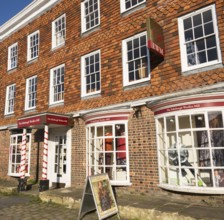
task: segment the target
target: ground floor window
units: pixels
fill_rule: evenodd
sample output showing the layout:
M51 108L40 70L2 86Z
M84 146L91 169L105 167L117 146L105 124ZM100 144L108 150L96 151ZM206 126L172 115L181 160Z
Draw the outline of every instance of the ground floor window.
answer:
M210 188L224 187L224 125L223 121L224 115L224 111L219 111L216 110L212 111L193 112L185 114L180 112L156 117L157 127L158 153L159 159L160 183L177 186L200 187L212 187Z
M14 176L19 177L20 175L21 156L22 142L22 135L24 134L20 133L22 134L13 134L10 136L10 140L9 165L9 170L8 172L10 176ZM30 151L31 135L29 134L27 134L26 141L26 160L25 164L26 170L26 174L30 173L29 172L30 156Z
M87 171L88 175L94 175L103 173L107 173L110 179L112 184L123 184L129 182L129 168L128 151L127 128L127 124L119 122L118 123L112 122L107 123L98 124L92 124L87 126Z

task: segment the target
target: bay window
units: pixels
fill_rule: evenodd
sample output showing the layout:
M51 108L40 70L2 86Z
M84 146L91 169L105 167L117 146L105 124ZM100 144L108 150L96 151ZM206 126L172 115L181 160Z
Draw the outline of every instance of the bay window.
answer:
M158 153L159 157L160 184L165 185L195 188L211 188L224 187L224 125L223 120L224 116L224 112L220 110L212 110L210 111L204 111L198 112L169 114L162 116L156 118L157 126Z
M119 122L119 123L114 122L98 124L92 124L87 126L87 175L94 175L103 173L107 173L112 184L116 185L117 184L126 184L130 181L129 178L129 170L128 147L127 128L127 124Z

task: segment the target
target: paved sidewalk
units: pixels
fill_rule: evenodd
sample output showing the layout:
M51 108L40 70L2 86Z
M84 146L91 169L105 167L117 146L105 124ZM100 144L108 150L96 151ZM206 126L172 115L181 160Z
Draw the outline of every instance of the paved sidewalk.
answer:
M224 197L200 196L202 197L197 196L187 197L183 195L176 195L172 193L167 192L161 193L155 192L155 194L149 195L143 195L139 196L127 193L118 192L117 198L117 202L121 219L148 220L191 220L195 219L212 220L220 220L224 219ZM41 192L38 191L38 186L34 185L31 190L22 192L19 193L35 196L39 196L40 199L45 202L51 202L61 204L65 206L70 208L79 209L83 191L82 189L71 188L51 189L47 191ZM17 191L17 187L14 183L10 184L0 182L0 192L8 193ZM88 215L83 219L88 220Z

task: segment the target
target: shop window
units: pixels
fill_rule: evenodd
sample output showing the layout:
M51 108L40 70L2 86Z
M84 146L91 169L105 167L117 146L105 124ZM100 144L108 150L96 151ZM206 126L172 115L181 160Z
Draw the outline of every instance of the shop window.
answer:
M15 100L16 90L16 86L14 83L13 85L7 86L6 93L5 109L5 114L8 115L6 114L10 114L14 113Z
M27 60L29 61L34 59L38 57L39 53L39 31L37 31L33 33L28 36L28 45Z
M147 1L145 0L120 0L121 13L125 12L126 11L134 8Z
M84 56L81 59L81 66L82 86L82 93L81 95L82 97L90 95L99 94L100 92L101 87L100 76L100 51L96 51L92 53Z
M64 101L64 80L65 68L64 64L52 69L50 73L50 104L55 104L60 103Z
M224 133L223 118L224 116L222 111L207 111L209 112L175 115L171 115L163 117L157 118L157 129L158 143L160 175L160 183L169 185L170 186L182 186L194 188L202 187L207 188L211 188L224 187Z
M52 48L54 48L64 44L65 43L66 33L66 20L65 15L60 16L59 18L52 22Z
M10 136L10 140L9 165L8 175L12 176L19 177L21 173L20 172L21 158L22 140L22 135L24 134L14 134ZM25 165L26 175L29 175L30 157L31 134L27 134L26 143L26 158Z
M26 81L26 93L25 106L25 110L29 110L34 108L36 107L37 91L37 76L33 76L35 77L28 78Z
M82 33L83 33L96 27L100 24L100 1L98 0L85 0L81 2L81 11Z
M205 8L193 12L182 17L178 19L180 42L181 56L182 72L217 64L221 62L221 54L220 49L218 32L217 19L215 9L215 5L212 5Z
M10 70L16 68L18 63L18 43L16 43L12 45L8 48L8 70Z
M149 58L149 54L147 48L147 37L145 32L140 34L139 34L125 40L124 39L122 43L123 57L123 80L124 86L130 85L142 82L150 80L149 79L149 61L148 63Z
M111 181L114 185L119 184L127 184L129 181L129 168L128 153L127 128L127 124L123 123L111 123L109 124L95 125L91 125L87 127L87 171L88 175L94 175L103 173L107 173Z

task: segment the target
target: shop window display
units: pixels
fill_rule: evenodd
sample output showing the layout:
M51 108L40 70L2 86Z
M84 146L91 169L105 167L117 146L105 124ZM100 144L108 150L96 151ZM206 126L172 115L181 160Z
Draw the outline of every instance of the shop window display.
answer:
M113 124L98 126L100 125L92 125L87 127L87 147L88 161L88 165L87 169L88 175L94 175L103 173L107 173L111 181L116 184L117 183L128 182L128 171L127 148L127 143L126 124L118 124Z
M10 151L9 170L9 175L12 176L19 177L20 175L21 158L22 142L22 134L13 134L15 135L11 135L10 142ZM26 173L29 173L29 163L30 139L30 135L27 135L26 142L27 140L26 147L26 166L25 164Z
M223 111L211 111L209 112L205 112L194 114L195 113L182 115L178 114L157 118L157 128L160 171L160 183L176 186L201 187L210 187L214 188L219 187L224 187L224 139L223 116Z

